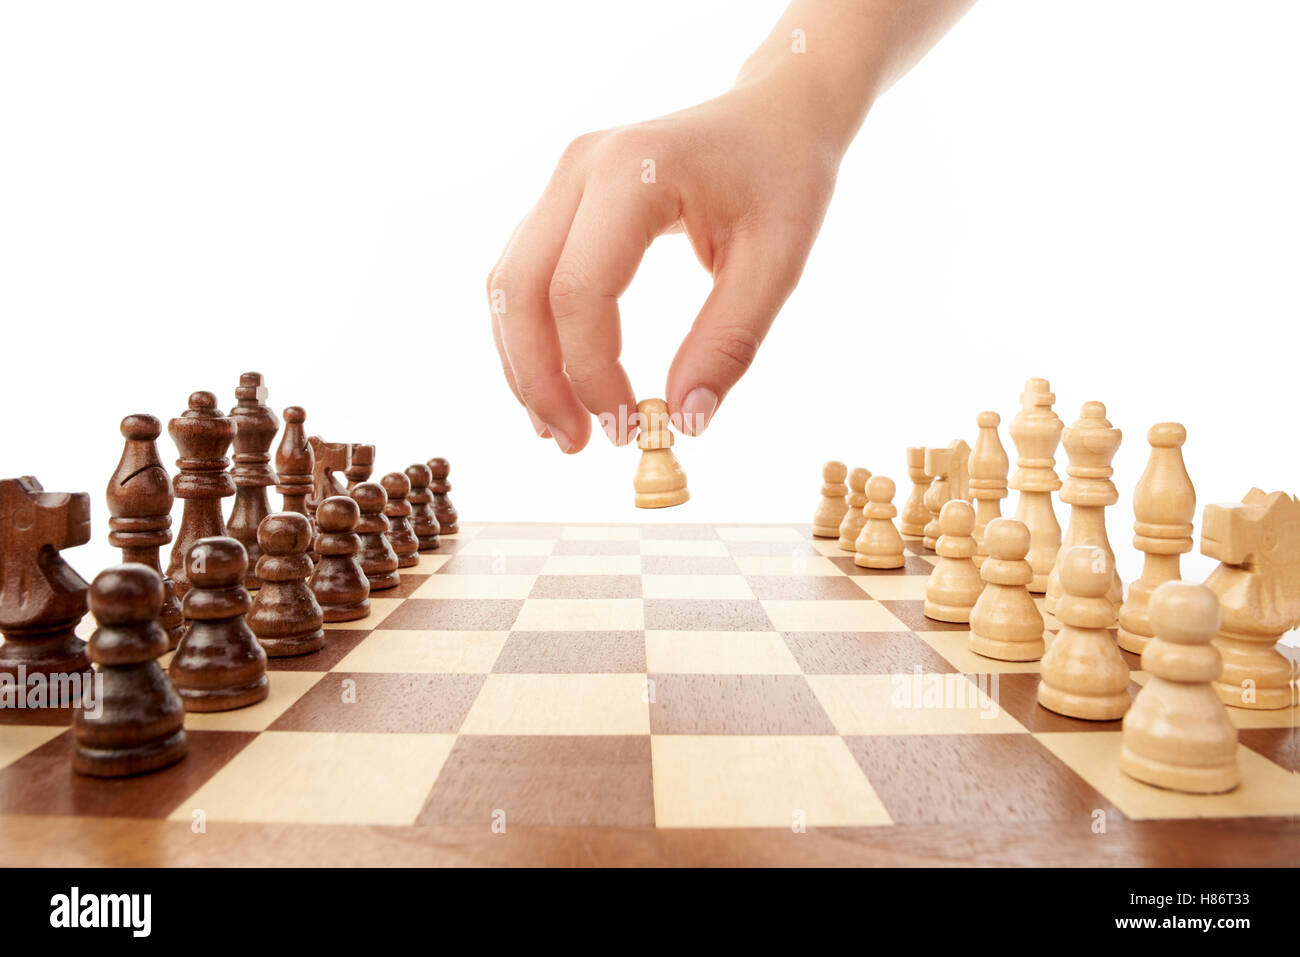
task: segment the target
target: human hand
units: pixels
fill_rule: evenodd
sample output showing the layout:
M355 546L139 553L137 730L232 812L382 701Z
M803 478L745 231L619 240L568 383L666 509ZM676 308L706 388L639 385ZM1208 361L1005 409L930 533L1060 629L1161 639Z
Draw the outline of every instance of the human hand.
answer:
M588 444L593 413L616 445L632 439L636 397L620 359L621 337L618 298L627 289L650 243L663 233L683 231L715 284L669 369L665 395L675 422L689 435L702 431L727 393L749 367L771 323L796 284L829 203L842 150L841 142L827 137L808 87L787 77L764 76L705 103L659 119L581 136L567 148L540 200L514 232L488 280L493 334L508 384L528 412L536 432L571 454Z

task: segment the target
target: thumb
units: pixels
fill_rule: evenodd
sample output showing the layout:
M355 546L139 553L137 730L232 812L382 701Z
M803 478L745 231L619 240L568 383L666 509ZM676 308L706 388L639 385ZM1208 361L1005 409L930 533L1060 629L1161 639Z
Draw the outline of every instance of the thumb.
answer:
M722 400L749 368L774 319L799 280L804 259L787 248L772 249L755 242L740 242L729 250L715 277L713 289L678 351L669 370L666 391L670 411L681 423L684 434L699 435L708 425Z

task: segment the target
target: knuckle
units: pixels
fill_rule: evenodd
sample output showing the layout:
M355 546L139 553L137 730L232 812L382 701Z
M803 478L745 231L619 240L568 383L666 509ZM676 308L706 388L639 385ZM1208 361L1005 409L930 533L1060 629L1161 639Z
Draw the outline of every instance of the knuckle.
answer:
M752 331L742 327L732 327L728 326L717 329L710 333L706 343L717 353L732 364L741 373L748 370L756 357L762 338Z
M589 132L581 135L572 140L565 148L557 165L560 169L571 169L581 164L594 150L604 137L604 133L596 132Z
M553 275L548 286L548 298L554 315L558 318L562 315L567 315L573 312L576 304L586 295L587 284L584 278L574 270L567 268L559 268Z

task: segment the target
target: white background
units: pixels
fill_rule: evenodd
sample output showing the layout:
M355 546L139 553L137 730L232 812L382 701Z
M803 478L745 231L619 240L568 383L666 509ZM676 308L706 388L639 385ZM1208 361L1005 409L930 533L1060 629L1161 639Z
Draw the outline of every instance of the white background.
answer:
M1068 425L1084 400L1101 399L1126 437L1115 462L1121 502L1109 519L1124 579L1135 577L1141 558L1131 547L1131 490L1147 458L1146 428L1168 418L1188 426L1186 457L1201 503L1238 499L1252 486L1297 491L1300 462L1295 425L1300 199L1299 4L1097 0L983 2L875 108L842 168L836 197L805 274L748 377L728 398L706 436L677 442L694 499L671 513L640 513L631 504L636 448L612 449L598 432L588 450L569 459L535 435L501 380L490 339L483 281L510 231L536 197L566 142L579 133L673 111L723 91L782 10L781 0L699 0L347 4L259 3L11 3L0 8L0 308L4 326L0 475L36 474L48 489L90 491L96 540L67 557L88 578L117 555L107 547L103 488L120 455L119 418L136 410L174 417L194 389L214 390L228 407L241 370L264 372L273 406L305 405L310 429L332 440L376 442L380 474L439 453L453 460L454 500L466 520L807 522L817 502L821 461L834 456L894 477L905 492L904 446L974 439L976 412L996 408L1008 423L1026 377L1049 377ZM624 301L626 365L641 396L661 394L669 360L709 288L683 237L660 239ZM1214 564L1197 553L1185 560L1188 577L1202 578Z

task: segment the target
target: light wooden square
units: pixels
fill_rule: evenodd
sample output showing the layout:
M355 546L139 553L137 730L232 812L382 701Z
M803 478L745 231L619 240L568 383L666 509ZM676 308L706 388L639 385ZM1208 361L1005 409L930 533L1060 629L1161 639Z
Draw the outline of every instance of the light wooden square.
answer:
M916 633L919 638L932 648L960 672L971 674L996 673L1036 673L1040 671L1041 660L1018 662L1001 661L979 655L969 649L970 633L968 629L956 630L920 632ZM1053 636L1047 635L1047 640Z
M512 627L517 631L575 631L586 630L609 631L637 631L645 629L642 599L527 599Z
M907 600L924 600L926 596L926 587L929 576L915 575L876 575L874 576L853 576L852 580L865 592L878 601Z
M801 549L792 549L790 556L735 556L734 560L743 575L761 577L810 576L844 576L846 573L824 556L811 556Z
M268 671L269 687L268 697L255 705L222 712L187 712L185 718L186 730L211 731L263 731L322 678L326 672L288 671Z
M727 600L751 600L755 597L745 578L739 575L643 575L642 580L642 592L645 599L704 599Z
M879 603L871 600L762 600L762 606L777 631L840 631L875 632L908 631L907 626Z
M405 599L376 597L384 595L382 591L373 594L370 598L370 612L365 618L347 622L325 623L323 627L327 630L370 630L375 628L402 603Z
M66 726L12 725L0 726L0 768L7 766L67 730Z
M1242 780L1235 790L1220 795L1193 795L1155 787L1130 777L1121 770L1119 764L1122 745L1122 731L1104 732L1059 732L1034 734L1041 743L1130 818L1135 820L1178 818L1300 815L1300 778L1244 745L1238 745L1238 758Z
M627 541L641 539L641 529L637 526L566 526L561 531L561 538L567 540L594 541Z
M394 825L412 825L454 744L455 734L267 732L257 737L173 813L170 820L192 821L194 811L201 810L209 820Z
M641 555L705 557L728 557L730 553L727 549L725 542L714 539L641 539L639 546Z
M646 674L489 674L461 727L461 734L578 735L632 735L649 733L649 710Z
M433 631L375 630L337 664L336 672L415 673L487 673L492 669L509 635L507 631Z
M640 575L642 570L640 555L549 555L540 572L544 575Z
M1025 728L997 704L994 686L987 695L974 683L961 674L923 674L902 673L895 675L807 675L806 679L839 733L846 735L958 734L1026 732Z
M656 825L661 828L722 828L765 827L789 829L798 823L811 827L891 825L887 811L843 740L837 736L694 736L654 735L651 739Z
M801 669L780 635L774 632L702 631L646 631L647 669L652 673L729 674L800 674Z
M413 592L411 597L417 599L522 599L527 597L533 586L537 576L533 575L498 574L446 574L431 576Z
M789 542L793 544L803 542L804 538L793 528L786 526L715 526L715 530L722 541L753 542Z
M402 571L420 574L433 574L443 567L452 557L451 553L427 552L418 553L418 563L413 569L406 569Z
M559 539L553 538L505 539L479 538L468 542L458 553L464 555L490 555L500 554L505 556L550 555Z

